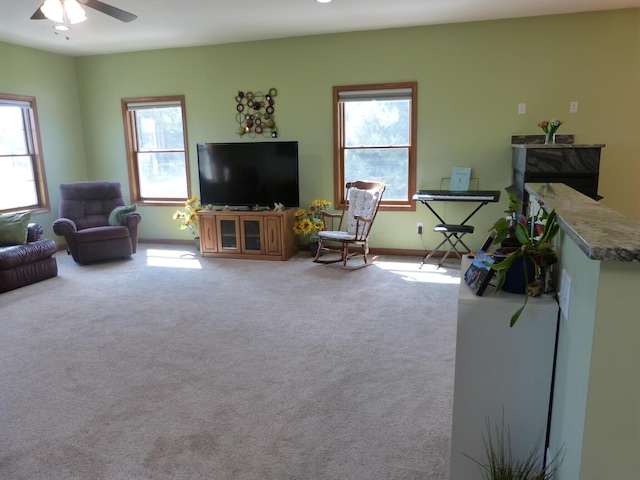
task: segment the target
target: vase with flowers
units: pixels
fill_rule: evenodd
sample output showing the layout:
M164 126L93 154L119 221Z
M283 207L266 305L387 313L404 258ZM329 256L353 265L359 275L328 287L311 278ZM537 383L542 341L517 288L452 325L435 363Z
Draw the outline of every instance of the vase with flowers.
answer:
M179 228L182 230L188 229L196 241L196 247L200 246L197 240L199 237L199 225L197 212L204 209L199 203L199 199L196 197L192 197L185 202L185 207L184 211L178 210L173 214L173 220L180 220Z
M555 143L554 136L559 127L564 123L562 120L552 119L554 120L544 120L538 123L538 127L542 129L545 134L545 144L551 144Z
M300 208L294 213L295 221L293 226L293 230L297 237L300 245L309 246L313 256L315 256L318 242L318 233L324 229L324 223L321 218L321 212L332 204L328 200L316 199L311 202L309 209Z

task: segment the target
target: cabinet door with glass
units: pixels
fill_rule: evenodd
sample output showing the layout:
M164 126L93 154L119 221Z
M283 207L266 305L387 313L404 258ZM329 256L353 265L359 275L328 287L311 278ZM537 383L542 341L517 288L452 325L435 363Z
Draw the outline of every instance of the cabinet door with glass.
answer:
M263 217L242 216L240 220L242 242L241 243L242 253L249 254L259 254L261 255L265 253L265 246L263 224Z
M240 226L239 217L235 216L216 216L217 238L218 253L241 253L240 237Z

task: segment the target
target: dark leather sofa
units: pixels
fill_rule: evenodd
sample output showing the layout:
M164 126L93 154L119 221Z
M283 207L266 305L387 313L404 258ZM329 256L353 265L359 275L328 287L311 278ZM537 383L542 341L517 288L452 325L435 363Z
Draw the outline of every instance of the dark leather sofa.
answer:
M20 245L6 246L0 247L0 293L12 290L50 278L57 276L58 270L57 263L55 258L56 244L52 239L42 239L43 227L36 223L30 223L28 226L27 243Z

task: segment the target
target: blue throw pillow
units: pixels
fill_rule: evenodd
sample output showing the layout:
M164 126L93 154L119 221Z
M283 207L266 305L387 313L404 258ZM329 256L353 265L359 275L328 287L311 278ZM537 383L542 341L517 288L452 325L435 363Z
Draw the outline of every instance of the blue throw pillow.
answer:
M119 206L114 208L110 214L108 222L110 226L119 226L123 225L124 216L128 213L136 211L136 204L128 206Z

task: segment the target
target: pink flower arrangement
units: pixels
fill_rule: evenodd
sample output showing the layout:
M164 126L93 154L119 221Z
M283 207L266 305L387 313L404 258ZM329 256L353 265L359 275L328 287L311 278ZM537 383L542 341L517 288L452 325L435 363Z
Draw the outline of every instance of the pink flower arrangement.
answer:
M536 125L541 128L545 133L545 134L549 134L553 135L564 122L561 120L554 119L552 120L543 120Z

